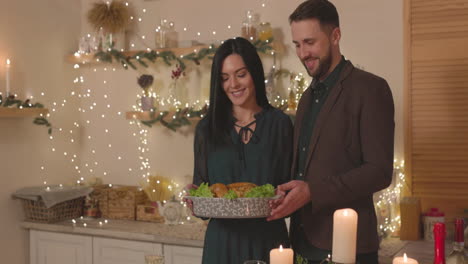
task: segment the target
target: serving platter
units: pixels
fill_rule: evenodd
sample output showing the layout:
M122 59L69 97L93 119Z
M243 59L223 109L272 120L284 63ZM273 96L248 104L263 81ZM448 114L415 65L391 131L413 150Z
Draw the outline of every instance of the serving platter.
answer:
M268 198L238 198L232 199L186 196L186 199L192 200L193 204L193 212L196 217L219 218L228 218L232 219L247 218L262 218L270 216L271 209L268 202L271 200L280 198L280 196L276 196Z

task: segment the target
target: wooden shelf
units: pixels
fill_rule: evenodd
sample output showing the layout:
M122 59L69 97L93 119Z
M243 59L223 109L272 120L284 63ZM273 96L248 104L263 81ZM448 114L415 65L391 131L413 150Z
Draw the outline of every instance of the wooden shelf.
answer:
M94 53L89 53L91 54L71 55L67 55L66 57L66 61L70 63L90 64L94 64L101 63L94 58ZM191 53L195 51L198 51L204 48L208 48L210 46L208 45L196 45L198 46L194 46L185 48L171 48L159 49L155 49L156 52L171 51L177 56L184 55ZM133 51L128 51L122 52L126 56L133 56L139 52L148 52L145 50L137 50Z
M0 107L0 118L18 118L31 117L35 117L41 115L41 114L45 115L49 112L48 109L42 108L21 108L23 109L18 108L14 108Z
M94 57L94 53L89 54L73 55L66 55L66 61L70 63L79 64L98 64L103 62L97 61ZM180 48L174 48L154 49L155 52L171 51L177 56L189 54L196 51L197 52L204 48L207 48L211 45L198 45L190 47ZM284 53L285 48L282 44L277 42L273 42L273 47L276 51L276 53ZM122 52L126 56L133 56L140 52L148 52L145 50L137 50L133 51L128 51Z
M149 111L128 111L130 112L126 112L126 119L131 120L136 120L147 121L151 120L151 112ZM175 111L169 111L169 112L164 119L165 120L167 121L170 120L175 113ZM198 121L201 119L198 117L191 117L190 120Z
M151 120L151 112L147 111L128 111L130 112L126 112L126 119L129 120L136 120L147 121ZM175 111L169 111L169 112L164 119L166 121L170 119L175 113ZM287 111L285 111L286 114L291 116L295 116L296 112L291 110ZM194 121L198 121L201 119L198 117L189 118L189 119Z

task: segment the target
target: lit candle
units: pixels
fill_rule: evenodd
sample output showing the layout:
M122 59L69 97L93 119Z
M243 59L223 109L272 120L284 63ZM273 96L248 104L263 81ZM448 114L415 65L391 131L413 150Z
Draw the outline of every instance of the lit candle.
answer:
M10 92L10 70L11 64L10 66L10 61L8 58L6 61L6 96L9 96Z
M404 257L395 257L392 262L392 264L418 264L418 263L415 259L409 258L407 256L405 252L403 256Z
M294 254L292 249L288 248L283 248L281 244L279 248L280 249L272 249L270 252L270 264L293 264L293 256Z
M339 263L355 263L356 251L357 223L358 217L357 212L349 208L342 209L334 211L333 225L333 231L332 254L332 261Z

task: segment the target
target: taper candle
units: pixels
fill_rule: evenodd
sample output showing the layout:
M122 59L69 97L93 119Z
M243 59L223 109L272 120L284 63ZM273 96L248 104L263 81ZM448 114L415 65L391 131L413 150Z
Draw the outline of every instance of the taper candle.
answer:
M10 92L10 69L11 65L10 65L11 63L9 59L7 59L6 62L6 96L9 96Z

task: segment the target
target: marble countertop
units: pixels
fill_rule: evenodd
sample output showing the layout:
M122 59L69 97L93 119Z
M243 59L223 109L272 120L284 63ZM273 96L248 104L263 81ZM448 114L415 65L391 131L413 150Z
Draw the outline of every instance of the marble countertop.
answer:
M103 219L76 219L76 224L70 220L54 223L21 222L21 226L26 229L84 235L149 242L160 243L184 246L203 247L204 238L206 227L205 222L188 223L177 225L167 225L163 223L155 223L138 221L120 220L109 220L106 224ZM433 252L433 242L421 241L402 241L397 238L387 238L382 241L379 252L379 263L384 264L391 264L394 257L401 256L406 252L409 257L417 259L420 264L432 264ZM451 251L451 244L447 243L446 248L446 255Z
M408 257L412 258L417 260L419 264L432 264L434 255L434 242L426 241L422 240L412 241L403 241L398 238L388 238L383 240L380 246L379 255L379 264L391 264L394 257L401 257L406 253ZM445 251L446 257L451 253L453 245L451 241L446 241L445 246Z
M115 220L109 219L106 224L104 219L76 219L74 224L71 220L53 223L22 222L20 226L26 229L74 234L81 235L86 235L111 238L160 243L185 246L199 247L203 247L204 237L206 229L206 225L202 222L179 224L181 225L167 225L163 223L155 223L138 221L120 220Z

